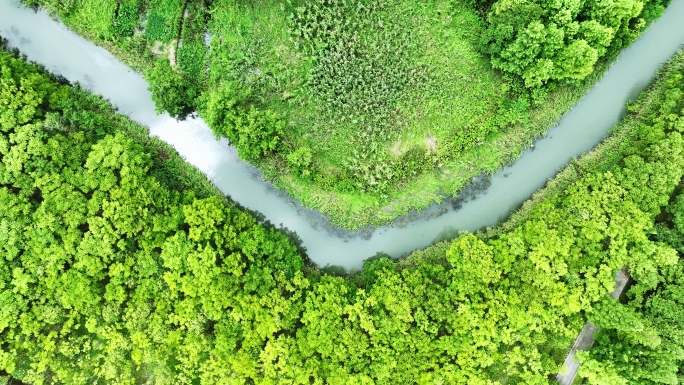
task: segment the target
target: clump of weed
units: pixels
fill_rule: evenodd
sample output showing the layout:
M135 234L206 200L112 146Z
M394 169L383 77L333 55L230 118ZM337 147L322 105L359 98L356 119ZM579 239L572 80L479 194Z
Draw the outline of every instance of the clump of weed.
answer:
M201 42L195 41L187 41L180 45L177 52L177 63L182 70L190 79L197 80L203 75L205 67L205 59L206 47Z
M391 164L379 150L382 143L393 138L393 131L399 124L400 115L397 111L397 104L404 96L407 89L415 90L423 84L424 70L415 59L419 46L416 36L412 35L409 20L394 16L396 2L391 0L360 1L356 0L327 0L308 4L294 9L290 17L290 26L295 46L298 50L312 58L312 65L304 93L309 102L322 107L322 115L328 120L350 125L363 137L363 145L358 147L346 163L361 190L382 191L394 178Z

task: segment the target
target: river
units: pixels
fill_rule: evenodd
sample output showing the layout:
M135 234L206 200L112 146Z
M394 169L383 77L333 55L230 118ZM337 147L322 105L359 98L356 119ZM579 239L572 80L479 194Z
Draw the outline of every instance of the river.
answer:
M157 116L145 80L103 49L73 33L41 11L37 12L20 6L17 0L0 0L0 33L31 60L43 65L49 70L109 99L119 110L138 122L150 128L150 133L169 143L188 161L204 173L220 190L245 207L261 212L274 224L281 224L299 235L311 260L320 266L334 265L359 269L363 260L381 251L396 257L430 245L442 234L463 230L474 231L483 227L492 226L509 215L571 160L598 144L625 114L625 104L649 84L657 68L677 51L684 39L684 0L673 0L664 16L653 24L639 39L623 52L594 88L550 129L546 137L539 140L512 165L493 175L490 186L456 210L450 209L439 217L422 216L402 227L383 227L362 236L339 236L343 231L332 231L321 215L300 207L295 200L265 184L256 170L238 159L235 149L225 140L216 140L202 119L189 119L179 122L165 114ZM426 211L435 214L441 207L434 205Z

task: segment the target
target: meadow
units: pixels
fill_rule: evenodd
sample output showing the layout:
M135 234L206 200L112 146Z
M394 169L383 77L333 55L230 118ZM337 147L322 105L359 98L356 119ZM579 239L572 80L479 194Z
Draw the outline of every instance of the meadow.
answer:
M580 2L576 4L514 3L481 1L335 0L312 2L294 0L220 1L178 0L72 1L24 0L27 5L44 7L77 32L107 48L146 75L159 111L182 117L197 110L218 136L227 137L237 147L240 157L261 169L266 179L309 206L321 210L335 224L349 229L386 223L403 214L456 194L475 176L494 172L517 158L590 88L613 58L665 9L666 0L629 0L610 13L611 4Z

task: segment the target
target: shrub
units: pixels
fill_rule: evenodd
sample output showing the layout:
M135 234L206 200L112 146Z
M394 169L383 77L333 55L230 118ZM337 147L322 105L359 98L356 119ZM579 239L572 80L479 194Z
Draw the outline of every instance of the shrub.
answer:
M297 173L303 177L307 178L311 176L311 172L310 167L312 163L312 159L313 157L311 149L307 147L301 147L287 155L286 159L288 163Z
M191 79L198 81L204 73L205 67L205 59L206 47L201 42L195 41L184 41L179 47L177 51L177 59L178 65L185 75Z
M261 110L251 106L247 109L239 108L232 125L227 125L226 136L237 149L240 157L249 161L253 161L258 159L270 152L274 152L278 148L285 124L273 110Z
M182 74L175 71L171 66L166 58L159 58L151 70L146 73L146 79L149 83L153 101L155 102L156 110L159 113L166 111L172 116L179 118L183 118L194 110L195 100L199 95L199 90L197 85L190 81Z
M168 42L174 38L174 29L171 20L167 19L159 9L155 8L151 8L148 12L146 25L145 26L145 34L149 42L159 41Z
M133 35L133 31L138 25L139 16L138 11L139 5L135 3L131 4L127 3L121 3L116 13L112 26L114 34L123 37L128 37Z

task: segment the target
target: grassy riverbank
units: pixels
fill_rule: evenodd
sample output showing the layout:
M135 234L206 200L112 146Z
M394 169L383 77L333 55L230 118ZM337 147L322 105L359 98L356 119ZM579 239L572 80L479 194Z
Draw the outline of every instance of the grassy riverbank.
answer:
M229 1L104 1L80 0L61 5L46 1L24 0L29 4L45 6L75 31L104 46L132 66L146 73L156 90L158 107L178 114L197 108L218 136L228 136L237 147L241 156L261 169L267 179L309 207L319 209L337 225L350 229L385 224L409 211L423 208L459 192L473 176L493 172L516 159L525 148L559 119L595 83L614 56L663 10L659 0L647 1L640 15L633 16L634 28L614 34L621 38L609 47L607 58L597 61L597 69L581 81L554 83L529 92L516 76L495 70L482 46L497 24L483 16L489 11L477 2L466 3L441 1L426 3L401 0L378 0L359 7L354 1L334 1L326 6L271 0L244 3Z
M568 165L552 178L548 180L544 188L537 191L506 219L495 226L483 229L475 233L483 240L494 239L513 230L533 216L536 209L542 203L559 199L570 185L579 181L588 173L607 171L617 166L630 150L632 143L638 137L644 119L642 112L652 114L658 103L662 102L666 90L663 84L665 80L680 71L684 66L684 52L680 51L661 68L653 83L639 95L638 99L628 105L629 112L616 126L611 129L610 134L604 141L589 151L573 159ZM401 264L414 265L424 260L436 260L437 256L442 255L449 246L450 241L444 241L425 249L417 251L400 262Z

